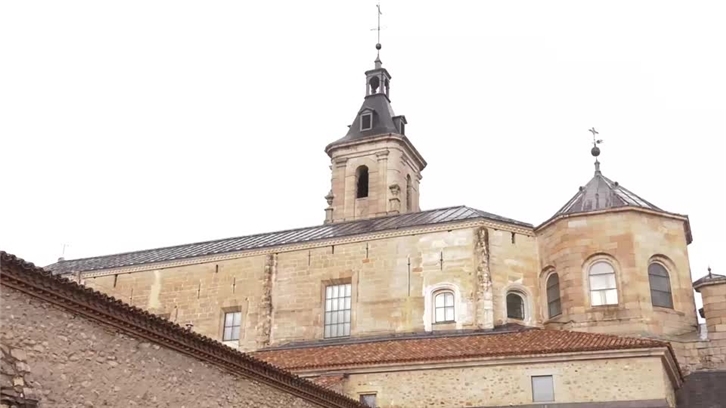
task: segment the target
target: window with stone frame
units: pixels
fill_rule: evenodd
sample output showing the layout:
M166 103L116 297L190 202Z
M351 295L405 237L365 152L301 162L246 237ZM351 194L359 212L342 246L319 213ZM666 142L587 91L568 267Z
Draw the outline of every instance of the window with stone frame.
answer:
M618 304L618 296L615 270L610 262L602 261L598 261L591 265L588 272L589 278L591 305L593 306L614 305Z
M229 312L225 312L224 317L223 341L239 341L240 337L241 323L241 311L231 311Z
M666 268L661 264L657 262L652 262L648 267L648 271L651 297L652 305L658 307L673 308L673 300L669 274Z
M531 376L532 392L532 398L533 402L555 402L554 389L553 376L549 375L543 376Z
M456 321L454 295L452 291L447 290L434 293L434 323L451 323Z
M325 292L324 338L346 337L350 335L351 321L351 283L338 284L326 286Z
M561 315L562 313L560 294L560 289L559 278L557 273L553 273L547 278L546 287L547 298L548 308L548 317L551 318Z
M374 393L370 393L368 394L361 394L360 397L360 402L367 407L373 408L377 408L377 395Z
M509 292L506 297L507 317L512 319L523 320L525 319L525 304L523 296L519 293L515 292Z

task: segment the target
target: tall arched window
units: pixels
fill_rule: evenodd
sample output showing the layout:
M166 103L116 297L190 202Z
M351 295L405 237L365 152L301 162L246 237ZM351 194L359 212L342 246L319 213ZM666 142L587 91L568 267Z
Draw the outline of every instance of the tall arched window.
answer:
M413 211L412 210L412 186L411 179L410 175L407 175L406 182L406 208L407 212Z
M592 306L613 305L618 303L618 297L615 272L614 268L609 262L603 261L597 261L589 268L589 278L591 301Z
M507 317L512 319L525 320L525 305L524 298L520 294L513 292L509 292L506 297L507 311Z
M665 267L661 264L653 261L648 267L648 271L652 304L653 306L669 308L673 308L673 302L669 274Z
M455 322L455 315L454 294L450 291L439 291L434 296L434 323L451 322Z
M367 166L360 166L356 172L356 198L364 198L368 197L369 183L369 174Z
M558 316L562 313L561 307L559 278L557 273L552 273L548 278L546 284L546 288L548 308L548 314L549 318L552 318Z

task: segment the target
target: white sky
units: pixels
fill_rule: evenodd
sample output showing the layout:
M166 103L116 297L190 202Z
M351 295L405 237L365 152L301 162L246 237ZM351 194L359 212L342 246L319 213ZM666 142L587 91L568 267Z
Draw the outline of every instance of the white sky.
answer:
M343 136L364 99L364 71L373 68L376 14L374 1L102 1L5 1L0 3L0 169L2 175L0 248L43 266L56 261L65 242L68 259L321 224L330 180L325 145ZM719 1L567 1L423 1L383 0L382 61L393 76L391 94L394 110L408 118L407 134L430 164L423 172L421 206L426 209L463 204L537 225L553 214L593 175L590 126L600 131L603 174L666 210L690 215L695 242L689 247L693 279L703 276L709 263L717 273L725 273L726 223L726 3Z

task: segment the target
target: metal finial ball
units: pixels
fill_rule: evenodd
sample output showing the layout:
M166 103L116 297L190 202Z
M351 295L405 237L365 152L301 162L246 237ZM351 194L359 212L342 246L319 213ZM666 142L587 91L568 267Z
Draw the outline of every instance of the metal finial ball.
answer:
M379 43L376 44L376 49L379 50L382 48L381 44Z
M597 157L600 155L600 151L599 147L595 146L591 149L591 152L592 156Z

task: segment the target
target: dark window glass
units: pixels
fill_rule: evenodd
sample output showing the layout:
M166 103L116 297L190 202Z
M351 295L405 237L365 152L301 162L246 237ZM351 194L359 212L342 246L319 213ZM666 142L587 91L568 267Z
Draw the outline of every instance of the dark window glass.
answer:
M525 316L524 309L524 302L523 298L519 295L514 293L509 293L506 298L507 306L507 317L513 319L524 320Z
M362 131L366 130L370 130L372 127L372 114L363 114L361 117L361 129Z
M561 307L559 279L558 274L554 273L547 279L547 293L548 309L549 317L552 318L558 316L562 313Z
M649 281L650 285L651 297L653 306L669 308L673 308L672 294L669 276L668 272L663 265L656 263L651 263L648 268Z
M364 198L368 197L369 183L369 177L368 168L365 166L360 166L357 171L357 181L356 198Z

